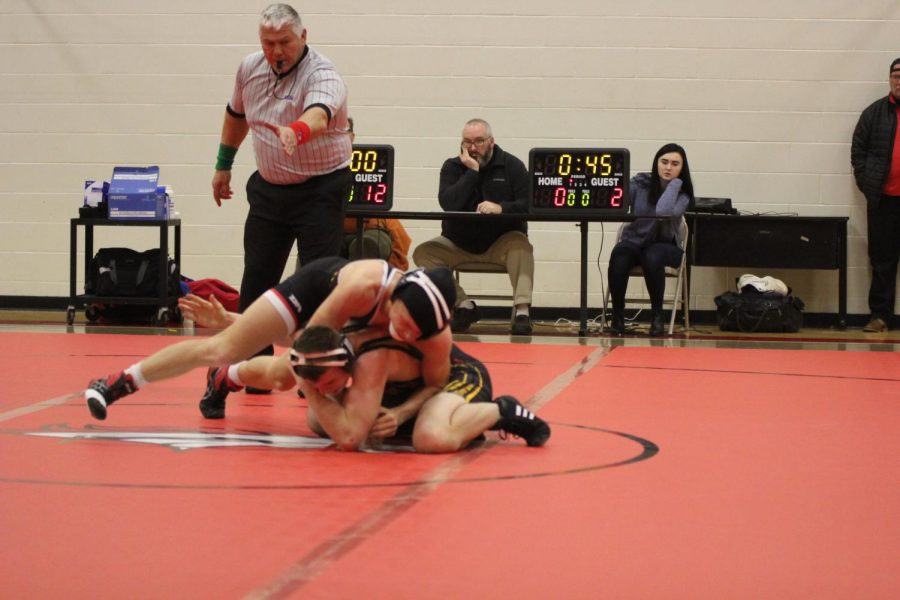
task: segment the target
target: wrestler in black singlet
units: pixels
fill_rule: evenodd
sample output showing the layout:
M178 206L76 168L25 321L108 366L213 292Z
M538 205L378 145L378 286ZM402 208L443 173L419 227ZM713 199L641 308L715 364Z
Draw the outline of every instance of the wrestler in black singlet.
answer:
M489 373L484 365L477 359L467 354L454 344L451 349L451 371L448 383L444 386L443 391L459 395L467 402L492 402L492 386ZM402 404L415 392L424 386L423 378L419 377L412 380L386 382L381 405L387 408L393 408ZM397 341L389 337L383 337L364 341L356 350L354 354L358 357L367 352L379 349L387 349L400 351L419 361L423 358L422 352L417 348ZM397 436L410 437L415 423L415 416L398 428Z
M310 262L279 284L264 294L283 317L290 335L304 326L337 285L339 272L350 261L340 257L325 257ZM396 271L383 260L384 266L381 288L370 311L365 315L351 318L348 328L357 329L366 326L374 316L388 284Z

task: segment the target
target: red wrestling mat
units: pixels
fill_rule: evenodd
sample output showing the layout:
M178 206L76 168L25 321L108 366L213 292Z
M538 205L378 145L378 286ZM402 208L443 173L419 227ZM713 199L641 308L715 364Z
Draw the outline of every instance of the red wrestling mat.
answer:
M155 384L113 406L108 421L93 422L79 399L64 399L83 384L176 340L170 337L1 333L0 341L5 389L0 396L0 519L6 551L0 569L4 597L370 598L544 597L679 598L891 598L900 585L895 557L900 531L900 492L897 481L900 451L900 361L895 353L649 348L571 346L469 343L462 346L490 367L497 393L511 393L531 402L555 428L546 448L528 448L520 441L491 439L482 446L451 456L422 456L404 452L345 454L326 448L305 429L303 403L292 394L231 395L225 421L205 422L195 408L205 384L202 371Z

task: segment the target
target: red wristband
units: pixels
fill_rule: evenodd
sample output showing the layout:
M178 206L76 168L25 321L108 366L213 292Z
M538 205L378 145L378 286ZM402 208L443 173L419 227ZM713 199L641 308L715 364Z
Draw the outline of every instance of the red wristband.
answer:
M295 133L297 137L298 146L309 141L311 134L310 128L307 123L298 120L298 121L291 123L289 126Z

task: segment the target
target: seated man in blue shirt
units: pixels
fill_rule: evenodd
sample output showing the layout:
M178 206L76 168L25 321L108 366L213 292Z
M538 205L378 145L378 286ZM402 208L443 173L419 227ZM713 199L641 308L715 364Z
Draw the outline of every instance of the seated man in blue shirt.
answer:
M527 237L527 222L523 220L474 219L442 220L442 235L419 245L412 254L417 266L430 268L440 266L452 268L461 263L484 263L502 266L508 272L514 292L515 314L511 330L514 335L529 335L532 331L529 309L532 301L534 266L533 248ZM489 123L482 119L471 119L463 128L459 155L445 161L440 173L439 202L445 211L468 211L477 214L527 213L529 181L527 168L521 160L505 152L495 143ZM451 327L453 332L465 331L480 318L480 310L457 283L457 302Z

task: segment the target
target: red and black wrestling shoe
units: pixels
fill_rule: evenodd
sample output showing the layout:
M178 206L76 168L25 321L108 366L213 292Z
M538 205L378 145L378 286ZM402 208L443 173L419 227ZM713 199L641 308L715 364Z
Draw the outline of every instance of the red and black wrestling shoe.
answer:
M108 406L123 397L138 390L132 377L124 372L113 374L104 379L93 379L84 393L85 399L92 416L97 420L106 420Z
M225 417L225 402L229 393L233 391L238 391L244 387L230 383L227 377L228 369L220 367L212 367L208 369L207 378L207 385L206 390L199 404L200 411L205 418L210 419L221 419Z

